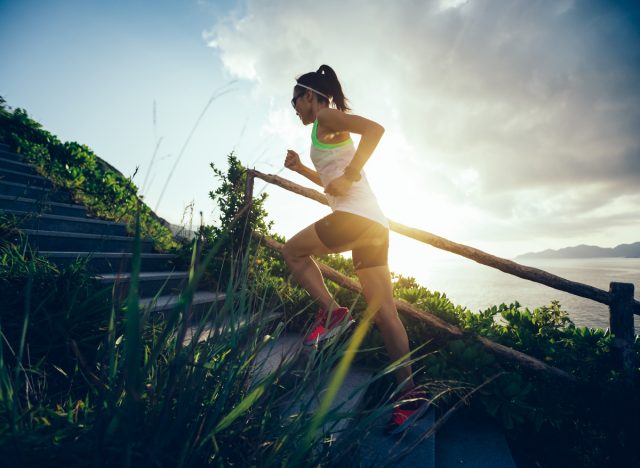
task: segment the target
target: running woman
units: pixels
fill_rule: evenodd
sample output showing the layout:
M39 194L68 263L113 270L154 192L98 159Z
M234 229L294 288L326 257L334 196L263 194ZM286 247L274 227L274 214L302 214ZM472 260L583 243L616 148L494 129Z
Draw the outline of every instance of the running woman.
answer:
M408 355L410 350L406 331L398 316L393 297L390 272L388 266L389 225L367 181L363 168L384 133L384 128L376 122L352 114L334 70L325 64L315 71L297 77L291 102L303 125L312 125L310 156L315 170L303 165L298 154L292 150L287 151L285 167L302 175L323 188L330 206L333 212L299 232L284 245L283 256L295 279L321 306L310 334L305 339L305 345L312 345L342 332L353 323L349 310L336 302L327 289L320 270L311 257L352 250L352 258L366 301L379 307L373 319L382 335L389 358L394 361ZM424 412L426 394L413 383L411 367L408 363L394 371L400 392L399 400L412 400L395 407L387 431L394 432L403 430L409 417ZM362 135L358 147L354 146L350 133Z

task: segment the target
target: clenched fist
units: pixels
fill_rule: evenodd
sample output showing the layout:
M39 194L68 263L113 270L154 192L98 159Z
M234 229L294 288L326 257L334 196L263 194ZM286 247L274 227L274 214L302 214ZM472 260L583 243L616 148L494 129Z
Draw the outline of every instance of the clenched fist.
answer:
M298 172L302 169L303 166L300 160L299 154L292 150L287 150L287 155L284 163L285 167L293 171Z

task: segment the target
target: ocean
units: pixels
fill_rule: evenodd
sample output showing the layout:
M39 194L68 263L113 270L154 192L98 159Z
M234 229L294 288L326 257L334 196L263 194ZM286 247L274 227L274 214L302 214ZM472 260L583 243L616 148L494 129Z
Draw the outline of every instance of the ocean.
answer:
M473 311L482 310L495 305L517 301L524 307L533 308L550 304L552 300L559 300L563 309L567 311L576 326L609 328L609 311L608 306L511 275L464 258L451 255L450 257L434 259L424 263L416 270L408 272L407 276L414 276L418 282L431 290L443 292L454 304L465 306ZM610 282L634 283L634 293L636 300L640 300L640 258L591 258L589 259L539 259L515 260L520 264L538 268L566 279L591 285L609 292ZM635 333L640 335L640 318L635 316Z

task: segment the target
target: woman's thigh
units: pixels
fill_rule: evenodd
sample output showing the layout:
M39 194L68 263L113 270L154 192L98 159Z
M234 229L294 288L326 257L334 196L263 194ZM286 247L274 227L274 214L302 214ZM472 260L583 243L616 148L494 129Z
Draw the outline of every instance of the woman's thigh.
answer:
M325 255L323 254L351 251L355 254L354 259L365 267L370 266L386 265L386 252L388 248L388 230L381 225L366 218L349 213L336 211L307 227L291 238L285 245L288 254L294 256ZM374 263L360 262L360 258L368 257L385 258Z
M366 269L374 267L388 267L389 233L387 229L377 223L373 223L372 228L354 244L352 251L352 260L356 271L362 269Z
M312 255L316 256L323 255L334 252L334 251L325 245L318 236L315 228L315 224L311 224L296 234L284 244L285 253L297 257L311 256Z
M364 217L350 213L340 212L334 212L334 214L316 223L316 227L319 236L324 243L336 251L352 250L352 262L356 270L367 268L387 265L388 261L389 233L388 228L379 223ZM326 224L321 223L326 219Z
M328 247L334 252L342 252L376 244L381 235L386 230L383 226L367 218L347 212L340 211L336 211L314 223L316 228L316 232L324 245Z

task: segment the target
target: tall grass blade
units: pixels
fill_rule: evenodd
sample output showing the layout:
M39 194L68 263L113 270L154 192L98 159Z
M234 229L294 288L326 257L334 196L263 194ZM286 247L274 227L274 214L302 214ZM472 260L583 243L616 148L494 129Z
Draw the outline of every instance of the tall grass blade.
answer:
M327 391L318 409L311 422L305 441L306 450L310 449L317 431L322 424L345 378L353 360L369 328L369 324L379 307L373 300L367 307L361 320L350 339L346 350L331 378Z
M233 422L250 408L260 397L264 392L264 386L260 385L253 390L226 416L216 425L211 435L214 435L230 426Z
M130 287L128 292L125 337L125 353L126 385L127 395L137 397L139 396L140 376L140 363L141 351L139 305L139 276L141 264L141 251L139 213L136 213L136 221Z
M143 372L145 376L154 364L163 348L164 344L173 331L181 311L189 304L197 287L209 264L215 255L222 247L230 234L232 228L235 224L244 214L249 209L249 205L245 205L235 216L230 222L226 229L222 233L194 271L190 277L187 285L182 292L179 299L171 312L167 318L166 325L161 333L157 343L151 351Z
M124 358L125 362L125 388L126 392L124 406L124 413L121 412L118 419L124 423L126 435L125 466L131 466L134 440L133 432L139 426L140 414L139 415L141 395L140 389L142 380L141 367L141 350L139 306L139 277L141 262L141 241L139 207L136 211L134 244L132 262L132 267L129 290L127 300L127 308L125 334Z

